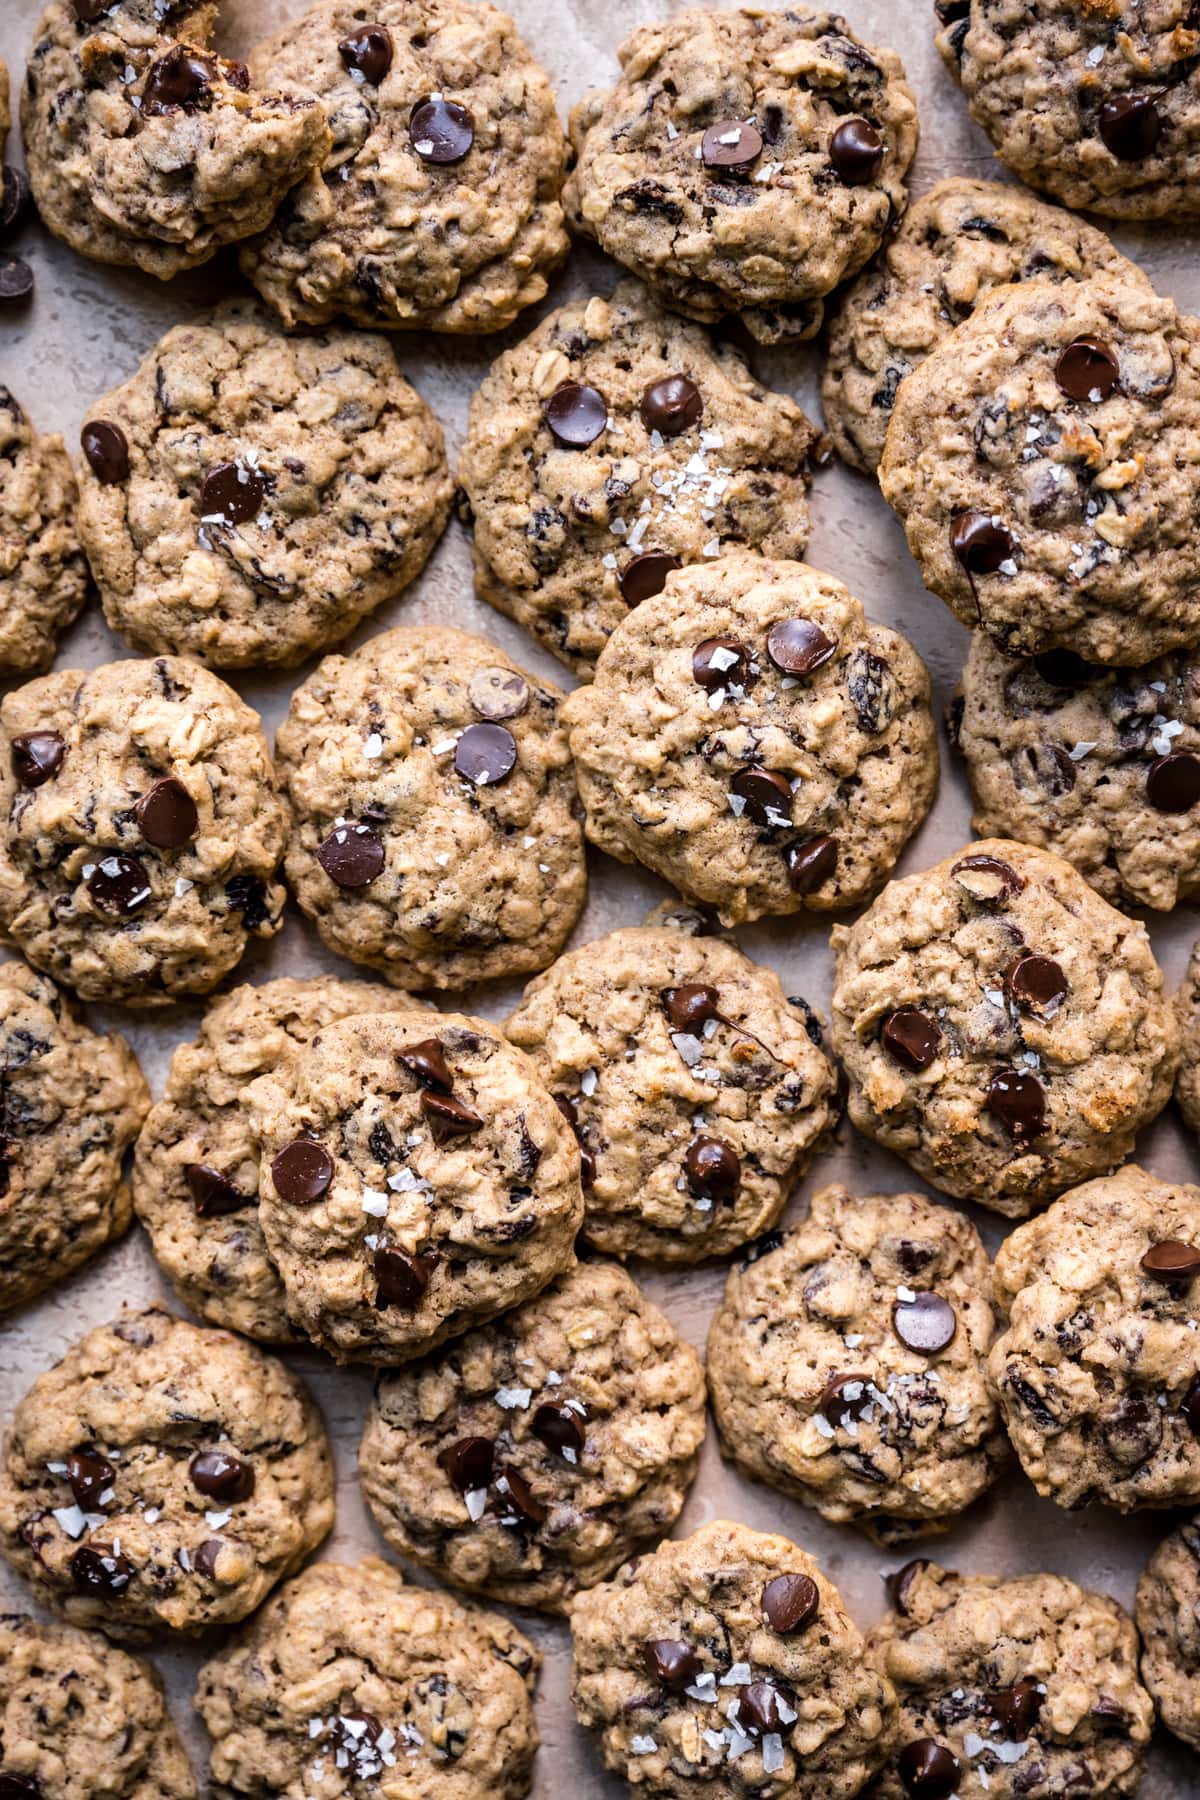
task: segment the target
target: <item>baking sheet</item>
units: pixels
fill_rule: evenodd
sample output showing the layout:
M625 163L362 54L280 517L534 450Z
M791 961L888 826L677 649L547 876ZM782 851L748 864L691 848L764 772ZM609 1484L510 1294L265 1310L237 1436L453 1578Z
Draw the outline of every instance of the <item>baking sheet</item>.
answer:
M36 297L27 312L0 312L0 378L26 404L40 430L61 429L74 452L84 409L129 375L160 334L242 285L232 255L166 287L135 272L102 268L76 257L34 222L17 248L36 267ZM1045 1566L1112 1593L1129 1606L1140 1566L1169 1523L1163 1515L1068 1514L1039 1499L1017 1471L931 1552L961 1570L1015 1574ZM906 632L929 662L939 709L954 689L967 635L920 582L899 528L871 481L836 467L816 479L809 560L848 582L872 614ZM124 1243L0 1327L0 1414L5 1420L31 1380L84 1332L129 1304L172 1297L138 1229ZM815 1555L865 1629L885 1607L880 1572L901 1562L723 1466L712 1431L679 1534L721 1516L787 1534ZM912 181L917 194L951 172L993 177L1001 173L933 49L932 1L848 0L847 16L860 37L899 49L919 100L923 139ZM616 74L615 47L634 25L685 8L652 0L508 0L509 9L549 70L564 114L586 88ZM537 1706L543 1741L533 1791L539 1800L617 1800L625 1786L604 1773L569 1708L569 1635L561 1623L521 1617L546 1659ZM438 620L483 633L537 672L569 685L567 673L512 624L474 600L466 536L454 523L421 580L399 602L369 620L352 644L400 621ZM335 1370L316 1354L292 1356L319 1396L338 1455L338 1526L322 1555L344 1561L386 1550L357 1493L356 1447L372 1380L368 1370ZM397 337L398 360L447 427L452 459L461 443L469 400L494 354L534 325L535 311L500 341ZM826 925L787 919L740 931L743 949L779 970L787 986L827 1011L831 971ZM1119 229L1116 239L1180 305L1200 307L1199 233ZM657 881L595 855L589 904L576 942L639 921L665 891ZM814 1185L837 1177L862 1192L921 1186L904 1165L843 1127L838 1145L818 1162L792 1203L796 1211ZM151 1017L93 1008L94 1022L126 1031L158 1096L173 1047L194 1034L201 1008L188 1006ZM943 786L933 814L902 860L901 873L926 867L970 838L966 784L943 745ZM722 1268L678 1274L635 1273L698 1348L722 1289ZM293 911L279 939L251 951L241 970L247 980L345 970ZM203 1648L155 1650L200 1778L207 1752L189 1700ZM302 8L300 0L229 0L220 48L236 55ZM1200 1762L1163 1734L1153 1752L1142 1800L1200 1794ZM1139 1159L1162 1176L1195 1180L1195 1151L1171 1110L1141 1139ZM815 350L756 355L760 376L797 395L816 419L819 366ZM60 647L57 667L91 666L126 654L93 605ZM2 0L0 45L17 91L42 0ZM543 309L616 284L615 266L579 246ZM1184 908L1172 918L1150 918L1153 940L1172 985L1181 978L1197 922ZM273 733L304 670L293 676L232 679ZM517 995L515 985L465 995L465 1008L502 1018ZM0 1566L0 1608L28 1607L28 1596L16 1577ZM1000 1220L974 1211L990 1249L1002 1236Z

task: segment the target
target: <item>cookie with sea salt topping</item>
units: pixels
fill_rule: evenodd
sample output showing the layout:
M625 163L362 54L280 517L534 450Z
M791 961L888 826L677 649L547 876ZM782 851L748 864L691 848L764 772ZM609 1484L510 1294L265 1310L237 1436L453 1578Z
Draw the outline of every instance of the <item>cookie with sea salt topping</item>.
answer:
M1140 1577L1137 1590L1136 1619L1142 1642L1141 1673L1166 1727L1196 1751L1200 1751L1200 1526L1194 1517L1170 1532L1150 1557Z
M88 595L88 570L74 519L77 500L76 478L60 435L40 436L9 389L0 385L0 675L30 675L51 665L58 637L75 618Z

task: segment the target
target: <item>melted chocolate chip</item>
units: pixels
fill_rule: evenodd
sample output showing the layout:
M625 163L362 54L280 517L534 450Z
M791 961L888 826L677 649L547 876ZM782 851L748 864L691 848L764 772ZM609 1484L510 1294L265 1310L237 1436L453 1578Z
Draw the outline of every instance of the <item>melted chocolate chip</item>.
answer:
M182 783L172 776L157 782L136 804L134 811L142 837L150 844L159 848L178 848L192 839L198 830L198 812L195 802Z
M869 1387L872 1377L864 1372L840 1372L832 1375L825 1383L818 1405L818 1410L833 1426L840 1428L848 1421L858 1421L872 1403Z
M1057 1013L1070 990L1068 981L1060 965L1051 958L1036 953L1019 956L1007 972L1007 982L1010 994L1020 1007L1044 1019L1050 1019Z
M879 1040L892 1060L914 1073L922 1072L931 1066L938 1056L943 1034L936 1022L921 1011L911 1008L901 1008L889 1015L884 1021Z
M1047 1129L1045 1089L1034 1075L1013 1069L1005 1069L997 1072L988 1083L985 1096L985 1108L1002 1125L1017 1144L1024 1144L1043 1136Z
M228 461L215 465L205 476L200 490L199 511L204 520L232 526L246 523L256 518L261 511L268 492L268 485L264 476L256 469L238 462Z
M13 737L11 744L11 764L14 776L22 787L33 789L39 787L57 773L62 764L66 743L57 731L38 731Z
M1043 1696L1036 1681L1026 1677L1018 1680L1009 1687L990 1691L986 1695L987 1708L1000 1728L1006 1741L1020 1743L1026 1740L1039 1719L1043 1703Z
M142 97L141 117L150 117L177 110L194 111L203 107L210 98L212 85L219 73L214 58L199 54L181 45L176 45L152 63L148 73Z
M193 1570L207 1579L215 1579L220 1555L225 1546L221 1538L212 1538L204 1541L192 1554L192 1562Z
M459 102L435 97L418 103L410 118L410 138L418 155L424 162L438 166L455 165L467 156L475 142L475 120L470 110Z
M189 1477L193 1485L199 1492L223 1505L242 1502L248 1499L254 1491L256 1480L254 1467L231 1453L217 1449L210 1449L194 1456L189 1466Z
M0 1769L0 1800L42 1800L43 1791L37 1778L32 1776L12 1773Z
M228 1215L254 1204L254 1198L241 1192L228 1177L206 1164L193 1163L185 1166L184 1178L199 1218L207 1218Z
M130 472L129 444L126 435L120 426L110 421L94 420L85 424L81 433L81 445L86 461L98 481L104 485L117 485L127 480Z
M457 1139L472 1135L484 1127L485 1119L451 1095L442 1095L426 1089L421 1092L419 1099L420 1110L429 1126L434 1143L439 1146L444 1146Z
M884 162L885 146L882 137L865 119L851 118L838 126L831 138L829 156L834 169L843 184L854 187L873 183Z
M575 1102L571 1097L557 1094L552 1096L559 1111L571 1126L580 1152L581 1168L581 1185L586 1192L594 1186L596 1175L596 1165L595 1158L588 1147L578 1120L578 1110Z
M607 429L608 411L606 398L594 387L566 382L545 401L543 412L550 429L557 441L566 448L583 449L595 442Z
M912 1300L898 1300L893 1309L893 1325L897 1335L908 1348L920 1354L929 1355L941 1352L953 1341L957 1330L957 1315L951 1304L936 1292L916 1292Z
M512 733L503 724L481 723L468 726L459 737L455 750L454 765L458 774L478 787L498 785L511 775L517 763L517 745Z
M802 617L778 620L770 627L767 637L767 649L771 662L786 675L808 676L831 659L836 651L836 643L812 620Z
M1080 402L1104 400L1112 393L1119 379L1119 362L1113 350L1099 339L1089 336L1081 336L1065 347L1057 362L1055 372L1057 385L1067 397Z
M21 258L13 256L0 259L0 304L16 304L28 299L33 291L35 283L32 267Z
M779 1635L789 1635L806 1627L815 1620L819 1612L820 1596L816 1583L807 1575L794 1573L777 1576L765 1585L762 1596L762 1609L765 1622Z
M530 1485L515 1469L506 1468L497 1483L497 1491L506 1496L519 1520L532 1525L538 1525L544 1522L548 1516L548 1509L536 1495ZM507 1519L502 1517L501 1523L509 1523Z
M1073 691L1091 684L1100 672L1096 665L1090 663L1069 649L1057 648L1040 654L1033 659L1034 666L1041 679L1051 686L1062 690Z
M1099 134L1105 146L1119 162L1139 162L1152 155L1159 143L1164 127L1164 122L1153 96L1145 94L1124 94L1107 100L1098 108L1097 121Z
M74 0L74 10L79 21L83 23L94 23L102 17L113 8L118 0Z
M378 87L386 77L392 66L394 57L394 47L390 32L381 24L368 24L357 29L340 40L338 44L339 58L349 71L359 74L366 83Z
M738 1704L737 1721L742 1728L763 1733L787 1735L795 1723L795 1709L787 1702L787 1698L771 1681L759 1680L737 1691ZM785 1711L793 1716L785 1717Z
M1180 1412L1186 1419L1194 1434L1200 1438L1200 1374L1193 1378L1181 1404Z
M731 784L731 791L743 804L743 814L759 827L781 829L791 825L792 792L791 785L784 774L761 767L752 767L738 772Z
M1200 1270L1200 1248L1178 1239L1165 1239L1151 1246L1141 1258L1141 1268L1149 1275L1166 1284L1187 1284Z
M652 1640L643 1645L643 1659L648 1672L663 1686L674 1692L682 1691L692 1684L701 1670L701 1659L687 1643L674 1640Z
M688 1188L694 1196L718 1202L731 1200L737 1194L741 1177L741 1161L729 1144L718 1138L703 1136L693 1139L684 1157L684 1170Z
M116 1472L113 1464L99 1452L81 1448L67 1458L66 1477L78 1506L85 1511L94 1511L103 1494L112 1487Z
M93 868L87 882L89 892L98 910L114 917L127 917L137 912L152 896L152 888L146 867L138 858L120 853L112 853L102 858Z
M953 1752L933 1739L924 1738L908 1743L900 1753L897 1765L898 1773L906 1794L913 1800L948 1800L956 1789L960 1772L960 1761Z
M662 990L661 999L664 1010L673 1031L697 1036L708 1021L719 1019L719 996L717 988L701 984L686 984Z
M706 131L702 140L702 158L704 166L711 170L736 174L749 170L761 154L763 147L763 136L753 124L726 119L713 125Z
M535 1410L531 1423L531 1430L534 1436L548 1448L561 1456L569 1450L576 1459L586 1443L583 1422L587 1417L586 1409L581 1413L576 1406L554 1403L544 1403Z
M468 684L468 696L473 708L482 718L495 723L523 715L530 704L530 690L528 682L519 672L499 666L478 669L471 677Z
M302 1137L294 1140L277 1153L271 1164L272 1179L281 1199L288 1204L302 1206L314 1205L329 1190L334 1174L334 1160L323 1145L311 1138Z
M431 1253L413 1255L393 1245L375 1250L373 1265L377 1286L376 1307L381 1310L392 1305L408 1312L415 1312L428 1289L437 1258Z
M904 1617L908 1616L908 1602L914 1580L930 1566L927 1558L914 1558L885 1578L885 1585L893 1608Z
M1014 555L1015 542L1008 528L997 517L977 511L966 510L954 515L951 527L951 547L958 561L971 577L994 574Z
M443 1044L435 1037L399 1049L398 1058L423 1086L445 1094L451 1093L454 1085L454 1077L446 1061Z
M369 886L381 874L386 862L385 844L377 831L365 824L344 823L335 827L317 849L317 861L333 882L343 890L354 891Z
M639 413L648 432L656 431L666 438L675 438L699 424L704 414L704 402L699 388L689 377L680 374L664 378L646 387L641 400Z
M730 637L715 637L703 641L694 652L692 662L693 680L707 692L717 692L731 685L742 686L746 681L751 661L751 654L747 646Z
M622 596L629 606L636 606L664 591L668 576L682 567L680 559L668 553L651 551L640 554L627 563L619 576L619 584Z
M459 1493L478 1492L487 1488L492 1480L495 1448L493 1441L481 1436L469 1436L447 1447L438 1454L437 1461Z
M824 835L790 847L784 855L790 888L798 895L806 895L825 885L836 872L839 851L836 838Z
M975 855L964 858L954 865L952 873L960 886L974 899L983 904L1003 904L1025 888L1025 881L1011 865L987 855Z
M1146 780L1147 797L1156 810L1170 814L1179 814L1190 810L1200 799L1200 757L1188 751L1178 751L1157 759L1150 767Z
M110 1544L81 1545L70 1558L70 1570L74 1587L78 1593L113 1598L118 1597L127 1588L135 1573L134 1565Z

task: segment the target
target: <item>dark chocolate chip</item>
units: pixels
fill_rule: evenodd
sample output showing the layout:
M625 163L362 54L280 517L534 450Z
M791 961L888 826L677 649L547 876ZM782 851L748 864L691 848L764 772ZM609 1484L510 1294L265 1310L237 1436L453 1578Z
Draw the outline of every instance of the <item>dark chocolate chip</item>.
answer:
M1164 122L1153 96L1146 94L1124 94L1107 100L1098 108L1097 121L1099 134L1105 146L1119 162L1138 162L1152 155L1159 143L1164 127Z
M1059 648L1039 654L1033 660L1037 673L1047 684L1058 689L1073 691L1091 684L1101 672L1097 666L1087 661L1069 649Z
M931 1066L938 1056L943 1034L936 1022L918 1009L902 1007L884 1019L879 1039L892 1060L914 1073L922 1072Z
M225 1175L208 1165L193 1163L185 1166L184 1178L198 1215L203 1218L222 1216L234 1213L255 1203L254 1198L245 1194Z
M97 1543L78 1547L69 1561L73 1584L77 1592L94 1596L117 1597L128 1587L135 1573L134 1565L111 1545Z
M907 1348L924 1355L932 1355L944 1350L954 1339L957 1329L957 1317L954 1307L939 1294L927 1291L915 1292L912 1300L898 1299L893 1309L893 1324L897 1335Z
M989 1081L985 1096L986 1109L1007 1131L1016 1143L1023 1144L1043 1136L1047 1129L1045 1089L1034 1075L1013 1069L1005 1069L997 1072Z
M3 169L3 188L0 197L0 233L6 234L16 229L29 209L31 196L29 183L24 171L12 165L5 165Z
M0 304L17 304L29 298L34 289L34 274L29 264L19 257L0 258Z
M680 560L669 553L650 551L638 555L625 565L619 576L619 584L622 596L629 606L636 606L664 591L669 575L682 567Z
M202 107L209 98L212 85L218 74L216 61L178 44L151 63L142 95L141 117L151 117L177 110L194 111Z
M421 1092L419 1099L420 1111L429 1125L435 1145L444 1146L459 1138L472 1135L484 1128L484 1119L451 1095L442 1095L426 1089Z
M710 694L732 685L741 686L745 683L751 663L751 654L747 646L735 639L727 637L714 637L703 641L694 652L692 662L693 680Z
M780 829L791 826L792 789L787 777L778 772L759 767L752 767L738 772L731 784L731 793L743 802L743 814L759 827Z
M770 628L767 637L767 649L771 662L783 673L794 676L807 676L834 657L838 645L813 621L803 616L776 621Z
M438 1453L437 1461L459 1493L477 1492L486 1489L491 1482L494 1466L494 1441L478 1435L465 1437Z
M914 1558L892 1573L885 1577L885 1585L893 1608L904 1617L908 1617L908 1604L914 1580L930 1566L928 1559L922 1558Z
M1181 1412L1196 1436L1200 1438L1200 1374L1193 1378L1181 1404Z
M1103 400L1111 394L1119 379L1119 362L1113 350L1101 340L1085 335L1076 339L1063 350L1057 361L1055 372L1057 385L1066 396L1077 401Z
M706 1022L719 1018L719 996L717 988L701 984L685 984L680 986L661 990L661 1001L672 1031L698 1036Z
M834 132L830 141L830 161L843 184L854 187L874 182L884 162L885 146L882 137L865 119L852 118L843 122Z
M202 1494L224 1505L246 1501L253 1494L256 1482L255 1471L252 1465L230 1453L219 1449L209 1449L194 1456L189 1466L189 1476L193 1486Z
M713 125L705 132L702 142L702 159L705 167L722 172L740 173L750 169L761 154L763 147L763 136L753 124L731 120L725 120Z
M344 823L335 827L317 849L317 860L324 871L336 885L345 890L359 890L371 884L383 870L386 859L385 844L378 833L369 825Z
M424 1087L433 1089L444 1094L451 1094L454 1084L454 1077L445 1059L444 1047L441 1041L434 1037L400 1049L397 1054L400 1061L417 1079Z
M952 873L959 884L972 898L984 904L998 904L1006 902L1025 887L1025 881L1011 865L987 855L974 855L962 859L953 866Z
M773 1683L760 1679L737 1691L737 1722L742 1727L760 1732L786 1735L795 1723L795 1718L785 1721L784 1710L794 1715L795 1709L787 1703L786 1698Z
M461 734L456 745L454 765L458 774L478 787L498 785L510 776L517 763L517 743L511 732L503 724L481 723L468 726Z
M81 446L88 464L96 478L102 485L117 485L127 480L130 472L129 447L126 435L120 426L111 421L101 419L87 422L81 431Z
M302 1206L314 1205L328 1191L333 1179L335 1165L332 1157L322 1144L311 1138L303 1137L294 1140L275 1155L271 1165L272 1179L281 1199L288 1204Z
M640 416L648 432L656 431L666 438L675 438L699 424L704 414L704 402L699 388L689 377L679 374L661 379L647 387L640 402Z
M37 1778L33 1776L11 1773L0 1769L0 1800L42 1800L43 1790Z
M117 5L117 0L74 0L74 10L79 21L83 23L94 23Z
M97 862L87 880L88 889L97 908L110 916L127 917L137 912L152 896L152 888L146 867L138 858L120 853L111 853Z
M409 1312L415 1312L428 1289L436 1261L432 1253L413 1255L393 1245L376 1249L373 1261L377 1290L376 1305L380 1310L392 1305Z
M762 1609L765 1622L779 1635L789 1635L806 1627L815 1620L819 1612L820 1596L816 1583L807 1575L791 1573L775 1577L764 1586L762 1597Z
M689 1146L684 1159L684 1168L687 1185L694 1196L718 1202L731 1200L737 1194L741 1177L741 1161L729 1144L718 1138L703 1136L695 1138Z
M467 156L475 142L475 120L470 110L459 102L438 97L422 101L414 108L410 121L410 138L421 161L438 166L456 165Z
M913 1800L948 1800L957 1787L960 1770L959 1758L950 1750L932 1739L922 1738L907 1744L899 1755L897 1769L906 1794Z
M382 83L392 66L394 55L394 44L389 30L381 24L369 24L360 27L340 40L338 44L339 57L347 70L360 75L365 82L377 87Z
M535 1411L531 1423L531 1429L534 1436L547 1447L561 1456L566 1451L570 1451L576 1459L586 1443L583 1422L587 1418L586 1409L581 1413L577 1404L542 1403Z
M207 1579L215 1579L219 1556L226 1545L221 1538L212 1538L204 1541L192 1554L192 1566L194 1571Z
M1148 1274L1166 1284L1187 1284L1200 1270L1200 1248L1178 1239L1165 1239L1151 1246L1141 1258L1141 1268Z
M868 1389L872 1379L869 1374L861 1372L840 1372L832 1375L826 1382L818 1403L818 1412L834 1426L840 1428L849 1420L858 1421L873 1402Z
M231 526L246 523L256 518L262 509L268 490L267 481L260 471L246 464L233 461L227 461L216 465L205 474L200 493L199 508L202 518Z
M557 1094L552 1096L559 1111L572 1127L579 1148L581 1163L581 1185L586 1192L594 1186L596 1175L596 1165L595 1158L588 1147L578 1120L578 1111L575 1101L569 1096Z
M468 696L472 706L482 719L498 722L521 716L528 708L530 700L530 688L525 678L517 671L496 665L479 669L470 678L468 685Z
M1008 528L997 517L977 511L966 510L955 515L951 526L951 546L958 561L971 576L994 574L1014 555L1015 542Z
M67 1458L66 1477L78 1506L85 1511L94 1511L104 1493L112 1487L116 1472L113 1464L97 1451L82 1449L74 1452Z
M593 387L574 383L565 383L549 396L542 409L549 428L558 442L569 449L583 449L595 442L607 429L608 409L605 397Z
M1146 778L1147 797L1156 810L1170 814L1188 812L1200 799L1200 758L1188 751L1179 751L1159 758L1151 765Z
M1018 1005L1044 1019L1050 1019L1057 1013L1070 990L1068 981L1060 965L1052 958L1033 953L1019 956L1007 971L1008 990Z
M799 895L806 895L825 885L835 874L838 860L838 843L835 837L824 835L790 847L785 854L787 873L792 891Z
M14 775L21 786L33 789L42 785L58 772L64 758L65 744L59 732L47 730L17 735L11 741L11 764Z
M1009 1687L989 1691L986 1696L987 1707L1007 1742L1021 1743L1026 1740L1039 1719L1043 1703L1043 1695L1036 1680L1026 1677L1018 1680Z
M137 801L134 811L142 837L153 846L160 848L178 848L191 840L198 830L198 811L194 801L184 785L172 776L159 781Z
M535 1525L543 1523L548 1516L549 1509L536 1495L528 1482L514 1469L506 1468L496 1483L497 1492L509 1501L513 1512L524 1522ZM502 1518L502 1523L508 1522Z
M648 1672L663 1686L674 1692L681 1692L693 1683L702 1666L699 1656L687 1643L675 1640L653 1640L643 1644L643 1659Z

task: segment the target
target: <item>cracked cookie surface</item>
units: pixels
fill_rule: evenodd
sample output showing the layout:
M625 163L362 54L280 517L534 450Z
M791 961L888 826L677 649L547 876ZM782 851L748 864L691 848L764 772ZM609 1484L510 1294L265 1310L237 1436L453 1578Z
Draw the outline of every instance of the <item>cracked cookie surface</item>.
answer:
M1200 1524L1194 1518L1173 1530L1152 1554L1139 1580L1135 1615L1142 1643L1141 1673L1166 1727L1193 1749L1200 1751Z
M77 501L76 478L60 435L39 436L9 388L0 385L0 675L19 675L39 672L52 662L58 637L75 618L87 598L89 577L74 518Z

